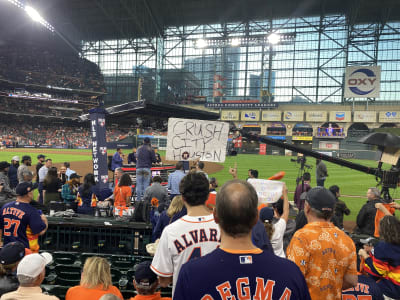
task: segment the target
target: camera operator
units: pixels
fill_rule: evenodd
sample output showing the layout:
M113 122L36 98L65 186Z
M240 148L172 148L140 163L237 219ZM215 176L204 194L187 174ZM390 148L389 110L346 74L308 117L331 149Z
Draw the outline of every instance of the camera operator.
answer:
M299 210L299 211L304 209L305 198L300 197L302 193L307 192L311 189L310 183L311 179L311 176L309 172L305 172L302 177L301 180L297 186L295 191L294 198L294 202L297 207Z
M373 237L375 230L375 218L377 210L375 205L378 203L383 203L380 197L380 193L379 188L373 187L368 189L367 194L367 201L362 207L357 216L357 221L356 219L357 227L355 232L361 234L366 234Z

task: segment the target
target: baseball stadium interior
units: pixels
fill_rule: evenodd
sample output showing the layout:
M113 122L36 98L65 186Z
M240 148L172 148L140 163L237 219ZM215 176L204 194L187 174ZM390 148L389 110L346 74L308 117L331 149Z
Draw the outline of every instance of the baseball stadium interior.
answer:
M400 221L394 210L400 210L400 200L395 192L400 182L400 0L246 0L163 0L0 0L0 197L0 227L2 239L0 253L0 299L28 299L26 293L32 293L31 299L92 300L133 299L254 299L333 299L400 299ZM188 251L185 262L195 258L200 262L218 251L223 252L229 231L218 209L228 201L230 184L235 186L239 168L221 161L190 157L188 152L181 153L182 162L167 158L171 146L169 122L175 118L229 123L225 158L242 157L247 178L247 158L263 164L259 157L289 160L297 181L294 188L280 185L278 199L258 206L262 234L269 243L258 245L252 237L254 246L290 261L298 272L305 289L304 294L268 291L269 285L265 285L264 298L258 284L230 282L232 286L215 286L213 291L191 289L187 279L200 264L177 262L180 254ZM207 251L192 249L182 230L185 247L177 239L168 247L179 252L160 253L185 217L192 218L193 207L183 190L193 188L188 194L201 194L201 180L206 177L209 188L201 205L216 216L215 226L221 229L221 250ZM325 218L345 246L319 252L330 253L348 269L342 272L329 266L324 274L315 275L315 268L325 271L321 256L312 261L310 268L298 253L318 246L305 244L315 216L324 219L324 206L332 196L335 201L334 213ZM333 184L333 165L341 166L341 172L356 170L375 178L377 187L360 186L368 200L351 212L353 218L343 218L351 213L345 202L340 199L340 183L324 188L326 178ZM285 169L271 177L250 168L247 182L241 187L260 193L251 180L268 179L285 181ZM18 216L18 211L29 216L23 231L6 214ZM39 264L40 275L25 266L24 260ZM240 256L240 265L253 264L254 256ZM102 271L89 268L94 261L97 266L108 262ZM199 239L212 242L212 228L207 227L211 236ZM68 163L67 155L82 156ZM329 276L336 278L335 285L327 282ZM365 196L346 195L355 198L362 202ZM21 201L30 207L18 210ZM276 290L285 285L276 279ZM25 252L15 259L21 245ZM348 251L344 262L342 247ZM40 286L42 291L28 290ZM362 291L361 284L371 287ZM165 259L172 264L168 270ZM384 249L387 256L379 256Z

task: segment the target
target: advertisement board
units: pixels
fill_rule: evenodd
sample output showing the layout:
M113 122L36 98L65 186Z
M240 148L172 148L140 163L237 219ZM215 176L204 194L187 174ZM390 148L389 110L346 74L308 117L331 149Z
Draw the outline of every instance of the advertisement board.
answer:
M284 111L283 116L283 121L303 121L304 119L304 111Z
M338 122L351 122L351 111L330 111L329 116L329 121L337 123Z
M345 83L344 98L375 98L380 96L381 66L351 66L346 68L345 77Z
M325 111L307 111L306 114L306 121L315 122L326 122L327 120L327 112Z
M340 144L339 142L333 141L320 141L319 144L319 149L330 150L339 150Z
M282 113L281 111L262 111L262 121L281 121L281 117Z
M400 122L400 111L383 111L379 112L379 122L385 123Z
M239 121L239 111L237 110L224 110L226 111L221 111L220 120L225 121Z
M242 111L241 112L241 121L259 121L260 117L260 112L257 110L244 110Z
M376 111L354 111L354 115L353 120L354 122L371 123L375 123L377 120L377 115Z

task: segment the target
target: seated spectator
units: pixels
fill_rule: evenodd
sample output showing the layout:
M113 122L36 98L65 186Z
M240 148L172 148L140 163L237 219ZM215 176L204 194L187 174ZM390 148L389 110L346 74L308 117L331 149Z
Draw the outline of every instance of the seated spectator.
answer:
M153 230L153 236L152 240L154 241L160 238L163 231L166 226L172 223L183 216L186 215L187 211L182 200L182 195L178 195L173 198L173 199L167 210L162 212L158 221L154 229Z
M62 182L58 176L56 167L50 167L44 179L43 184L43 192L44 204L45 206L49 206L50 202L54 201L58 202L61 201L60 193L61 193L62 186Z
M311 299L303 276L298 268L291 262L274 255L268 251L264 251L253 245L251 238L251 231L258 218L258 195L252 186L246 182L238 180L233 180L224 184L217 196L214 213L215 219L220 226L221 234L221 245L210 254L190 261L183 265L179 273L175 292L173 300L200 299L302 299L306 300Z
M311 180L311 176L310 173L306 172L303 175L302 180L297 186L295 191L294 198L294 202L297 207L299 210L303 210L304 208L304 197L301 197L301 194L305 193L303 192L308 192L311 188L310 184Z
M77 209L77 205L76 200L78 191L80 184L80 178L82 177L75 173L72 173L69 178L71 179L68 182L62 186L62 190L61 195L68 208L72 208L75 212Z
M78 205L77 212L83 214L93 214L94 212L92 201L97 199L100 200L104 200L104 199L100 193L98 186L96 185L94 176L91 172L84 177L84 181L82 185L78 188L79 197L77 197L78 203Z
M113 193L114 197L114 206L117 207L127 207L131 206L132 187L132 183L131 178L129 174L126 173L121 176L117 186L115 188Z
M135 273L133 283L134 287L138 294L137 296L130 298L130 300L172 300L168 297L161 297L160 292L156 292L159 285L158 277L150 268L151 262L145 261L135 266Z
M0 296L6 293L14 291L19 287L19 283L16 274L17 267L22 258L25 256L25 247L22 243L18 242L11 242L4 246L0 251Z
M348 215L351 213L347 206L345 202L339 199L340 195L340 190L338 186L334 185L329 188L329 189L336 199L335 212L334 214L337 224L336 226L343 230L344 229L343 224L343 214Z
M284 199L284 203L283 214L279 215L273 208L269 207L265 207L261 209L259 216L261 221L265 223L266 231L269 233L268 236L270 240L275 254L283 258L286 258L283 248L283 239L289 215L289 210L288 193L285 183L282 188L282 194ZM273 219L274 215L278 220L273 224ZM271 225L273 228L271 231Z
M372 276L377 280L377 284L385 296L396 299L400 296L400 221L394 216L384 216L379 223L379 231L380 235L383 240L374 246L374 249L368 254L366 250L362 249L359 250L359 255L365 259L364 269L368 274Z
M123 300L123 297L121 293L118 288L112 285L110 265L108 261L104 258L94 256L87 259L84 265L79 286L72 287L68 290L66 295L65 300L74 300L78 299L93 300L98 300L102 296L109 293L113 294L119 297L119 299Z
M309 223L295 233L287 249L287 258L295 262L302 272L306 280L310 293L312 299L341 299L341 290L356 286L357 282L357 264L356 249L354 243L345 233L336 227L329 221L333 215L336 201L335 198L330 191L322 187L318 186L310 190L307 194L304 208L304 212L308 222Z
M19 263L17 269L17 275L19 283L19 288L15 291L4 294L0 299L3 300L21 300L26 299L55 300L59 300L59 298L54 296L47 295L43 293L40 287L45 277L45 268L47 264L51 263L53 257L47 252L39 254L35 253L35 254L26 255Z
M368 189L367 194L367 202L363 205L358 214L356 219L357 227L355 230L356 233L370 235L368 236L373 236L375 229L375 219L377 208L376 210L375 204L383 202L380 198L380 190L374 187Z
M143 199L149 203L150 203L153 198L157 198L161 211L167 208L169 203L169 198L168 193L166 187L162 186L161 184L163 180L160 176L155 176L152 178L152 182L151 186L147 187L145 191Z

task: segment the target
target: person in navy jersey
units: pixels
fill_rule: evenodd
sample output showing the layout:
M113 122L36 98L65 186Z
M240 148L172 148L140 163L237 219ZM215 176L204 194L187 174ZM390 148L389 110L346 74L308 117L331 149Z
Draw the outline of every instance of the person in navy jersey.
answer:
M108 198L112 195L111 189L106 188L100 191L99 185L96 184L94 175L91 172L85 175L83 184L78 188L78 192L79 196L77 199L78 204L77 211L79 214L83 214L94 215L94 209L92 206L92 200L97 199L97 201L103 201Z
M195 300L240 299L283 299L290 300L311 299L308 290L305 280L300 270L294 263L279 257L268 251L264 251L253 245L251 238L252 227L256 224L258 217L258 199L256 191L249 183L239 180L233 180L224 184L217 196L214 217L215 221L219 224L221 232L221 246L209 254L188 262L182 266L178 278L174 296L174 300L181 300L188 299Z
M4 239L4 244L17 241L22 242L29 250L29 242L26 233L28 226L33 234L43 235L46 231L48 226L47 218L36 209L29 204L33 198L33 191L36 187L30 182L22 182L16 188L17 200L6 204L0 209L0 230L1 228L0 239L2 235Z
M358 275L358 281L357 286L342 291L342 300L384 300L383 294L379 287L373 279L367 276L363 275Z
M124 155L121 148L117 148L115 153L114 154L112 158L111 169L113 171L115 171L116 168L121 168L123 164L123 161Z

